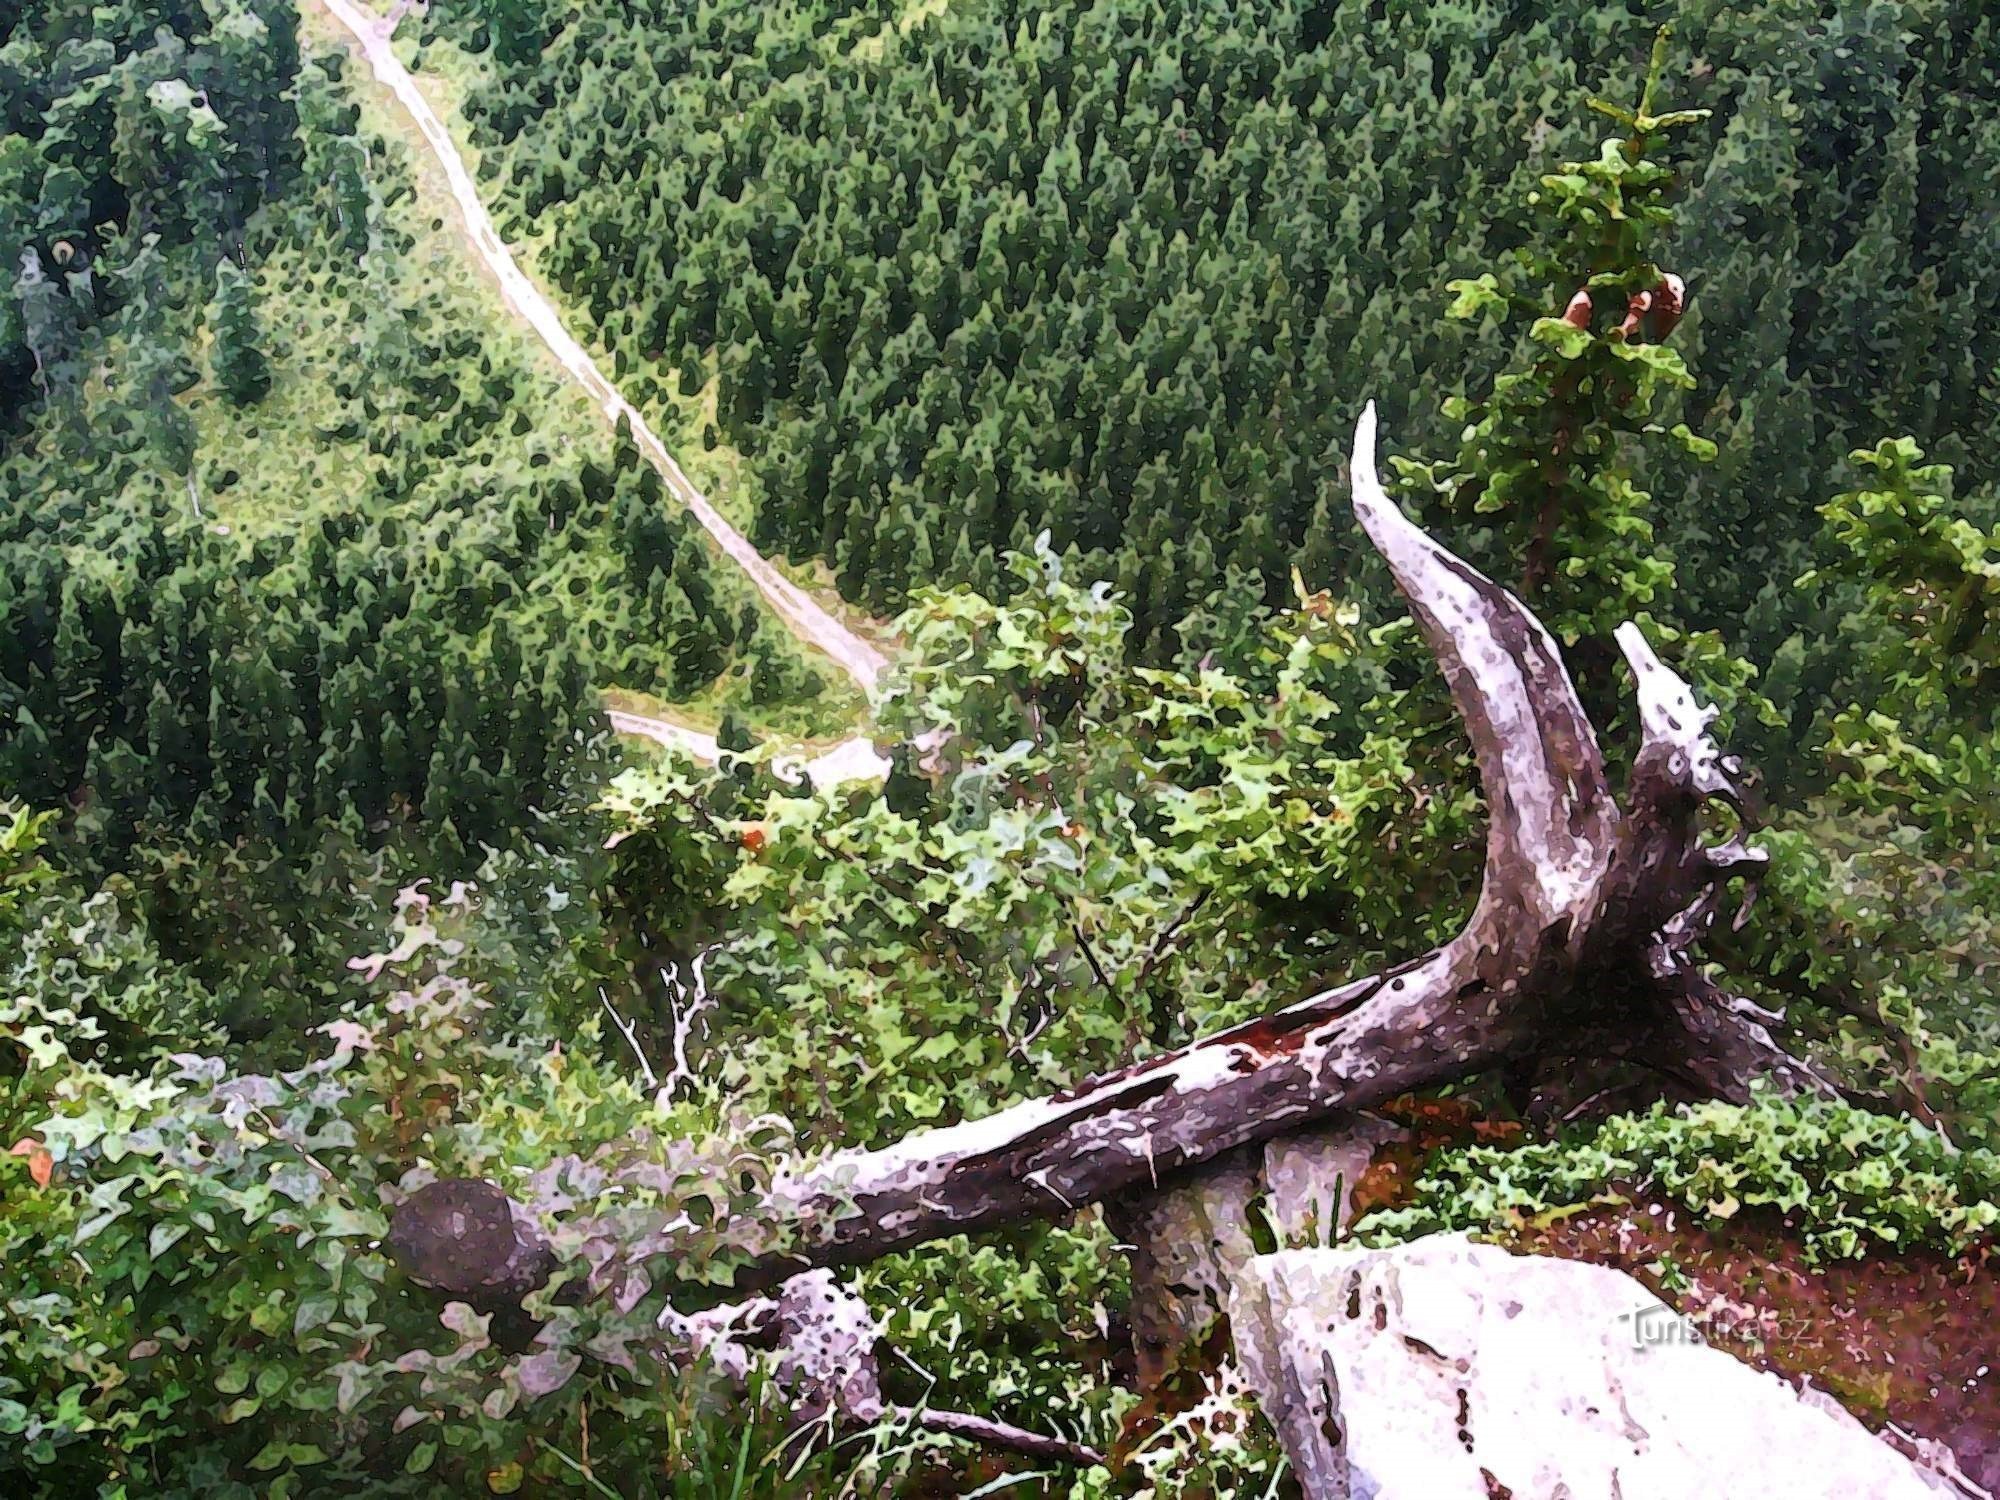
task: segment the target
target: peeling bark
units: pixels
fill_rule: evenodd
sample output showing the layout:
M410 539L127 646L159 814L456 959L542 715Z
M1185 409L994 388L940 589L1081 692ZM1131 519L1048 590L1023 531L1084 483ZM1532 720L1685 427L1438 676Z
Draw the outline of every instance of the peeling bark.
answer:
M1153 1187L1176 1172L1341 1111L1356 1110L1529 1053L1588 1019L1591 996L1623 992L1641 999L1628 1028L1663 1049L1659 1064L1694 1072L1713 1091L1739 1097L1758 1075L1785 1091L1829 1088L1823 1077L1786 1056L1747 1007L1706 994L1689 956L1725 881L1760 860L1738 844L1704 848L1697 833L1701 808L1712 800L1740 804L1736 767L1707 733L1714 717L1628 623L1617 634L1635 678L1643 738L1622 808L1609 790L1598 742L1553 640L1521 601L1453 555L1406 518L1384 494L1375 471L1373 407L1359 424L1352 468L1356 514L1387 562L1445 676L1472 745L1490 817L1480 897L1463 930L1447 944L1401 967L1316 994L1278 1012L1046 1099L1031 1100L977 1121L913 1135L885 1150L838 1152L781 1183L782 1209L807 1228L805 1244L765 1258L749 1274L767 1278L801 1266L855 1264L927 1239L1031 1216L1057 1216L1119 1192Z
M1618 1050L1724 1097L1742 1097L1760 1075L1782 1091L1829 1090L1825 1077L1783 1053L1759 1012L1704 979L1692 951L1713 921L1728 880L1759 867L1762 857L1734 842L1708 848L1698 835L1702 807L1715 800L1741 807L1736 766L1708 734L1714 716L1629 623L1616 633L1634 676L1643 739L1621 803L1609 788L1599 744L1554 642L1526 606L1415 527L1384 494L1375 471L1373 407L1359 425L1352 468L1356 515L1388 565L1445 677L1472 746L1489 815L1484 879L1471 917L1452 941L1396 968L1323 991L1259 1019L1046 1098L1026 1101L981 1119L912 1135L886 1149L843 1151L780 1175L769 1215L797 1236L753 1261L737 1276L740 1286L774 1285L809 1269L859 1264L925 1240L1029 1217L1058 1217L1119 1194L1154 1191L1184 1170L1407 1092L1555 1051L1591 1031L1616 1037Z

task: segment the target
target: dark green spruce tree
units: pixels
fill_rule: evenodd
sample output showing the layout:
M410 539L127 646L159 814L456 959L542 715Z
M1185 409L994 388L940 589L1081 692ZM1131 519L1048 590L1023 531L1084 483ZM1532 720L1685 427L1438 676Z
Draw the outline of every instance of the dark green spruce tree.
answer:
M240 407L257 403L270 391L271 373L262 348L263 332L258 318L257 293L251 276L227 257L217 264L215 294L208 311L211 335L210 366L214 380L232 403Z

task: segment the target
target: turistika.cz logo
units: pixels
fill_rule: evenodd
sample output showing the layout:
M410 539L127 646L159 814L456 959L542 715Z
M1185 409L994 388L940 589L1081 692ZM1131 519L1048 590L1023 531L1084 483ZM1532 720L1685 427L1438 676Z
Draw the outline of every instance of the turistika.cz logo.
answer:
M1651 1304L1618 1315L1619 1322L1629 1325L1633 1349L1709 1344L1718 1341L1764 1346L1791 1341L1803 1332L1805 1320L1765 1310L1723 1307L1701 1312L1679 1311L1661 1304Z

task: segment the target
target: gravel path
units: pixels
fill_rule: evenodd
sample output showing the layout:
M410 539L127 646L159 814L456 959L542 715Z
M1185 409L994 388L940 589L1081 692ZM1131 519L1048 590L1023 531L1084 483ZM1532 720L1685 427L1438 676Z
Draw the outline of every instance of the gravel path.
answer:
M569 333L552 303L518 265L495 228L451 136L391 47L392 22L373 16L349 0L319 0L329 14L354 37L378 80L394 95L421 132L445 174L461 214L468 241L498 281L507 305L534 330L572 379L588 393L610 426L625 416L638 446L659 471L671 492L693 513L723 551L746 573L784 623L800 639L829 656L873 700L887 658L879 649L854 634L775 568L714 507L690 481L638 411L608 381L580 343Z

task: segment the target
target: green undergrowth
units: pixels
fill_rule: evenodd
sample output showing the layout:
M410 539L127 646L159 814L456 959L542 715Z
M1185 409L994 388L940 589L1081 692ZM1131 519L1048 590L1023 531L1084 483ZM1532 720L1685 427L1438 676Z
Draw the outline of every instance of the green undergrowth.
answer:
M1959 1149L1913 1119L1869 1112L1842 1102L1785 1100L1762 1094L1749 1106L1709 1103L1616 1117L1583 1134L1518 1148L1470 1147L1439 1154L1415 1185L1411 1205L1370 1215L1355 1227L1362 1240L1389 1244L1448 1231L1500 1232L1571 1209L1641 1195L1667 1199L1714 1220L1760 1210L1777 1213L1817 1258L1836 1259L1919 1249L1959 1253L1987 1238L2000 1217L2000 1155L1984 1149Z

